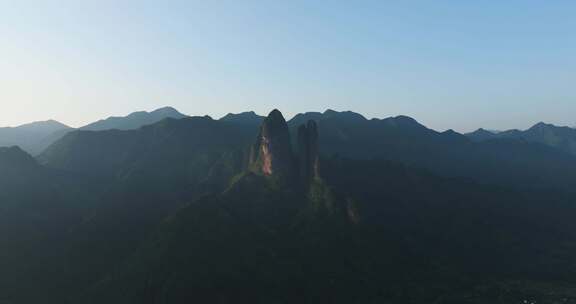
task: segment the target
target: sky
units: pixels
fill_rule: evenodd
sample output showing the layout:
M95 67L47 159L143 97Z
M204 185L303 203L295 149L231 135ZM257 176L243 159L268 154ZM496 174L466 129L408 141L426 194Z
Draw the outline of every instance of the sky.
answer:
M162 1L0 0L0 126L12 126L33 121L52 119L77 127L105 117L170 106L190 115L210 115L216 118L228 113L253 110L262 115L277 107L288 117L300 112L330 109L356 111L369 118L408 115L436 130L454 129L463 132L481 127L492 129L526 128L540 121L569 126L576 124L576 1L551 0L415 1L338 1L210 0Z

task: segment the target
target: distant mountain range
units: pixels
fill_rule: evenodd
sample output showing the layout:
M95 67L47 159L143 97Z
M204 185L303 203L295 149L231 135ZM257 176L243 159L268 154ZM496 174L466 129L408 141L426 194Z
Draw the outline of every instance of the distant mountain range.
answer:
M554 138L568 140L574 130L541 124L525 132L516 131L497 133L480 130L466 136L453 131L438 132L428 128L406 115L381 119L368 119L357 113L328 110L323 113L311 112L298 114L287 122L291 135L296 139L299 125L311 120L316 122L320 133L319 145L325 155L335 155L363 159L377 158L403 162L412 166L427 168L446 176L469 176L486 182L513 181L519 185L545 187L549 185L567 187L576 186L576 169L572 155L565 155L567 144L554 144L550 141L537 140L536 135L547 134L541 130L563 130ZM144 117L142 112L122 118L105 119L111 129L106 132L87 131L83 128L67 135L44 152L40 157L47 165L63 169L76 170L89 166L105 175L120 174L115 170L135 160L135 153L148 152L147 144L162 140L149 138L148 134L184 134L197 122L204 121L216 126L230 124L248 134L255 133L264 119L253 112L229 114L218 120L205 117L178 119L181 115L173 109L166 108L149 113L148 117L160 118L162 114L176 117L141 129L128 132L119 127L112 127L111 122L127 125L126 120L133 126L135 117ZM510 138L515 134L536 134L531 137ZM163 130L159 133L149 133L156 129Z
M0 128L0 147L5 146L18 146L24 150L34 155L40 154L44 149L64 134L73 129L52 119L47 121L36 122L15 127L10 127Z
M496 139L506 139L519 140L533 143L537 143L552 147L553 147L576 156L576 129L568 127L561 127L541 122L524 131L518 130L509 130L500 132L488 131L483 129L479 129L471 133L466 134L466 136L473 140L478 142Z
M98 131L115 129L120 130L126 130L137 129L145 125L149 125L160 121L166 118L170 118L179 119L187 116L170 107L165 107L149 112L142 111L138 112L135 112L123 117L110 117L87 125L79 128L81 130Z
M123 117L110 117L75 129L53 120L31 123L16 127L0 128L0 147L18 146L34 156L38 155L48 147L69 132L76 130L96 131L111 130L131 130L156 123L167 118L179 119L188 117L171 107L165 107L149 112L142 111L132 113ZM525 131L518 130L494 131L481 128L464 136L475 142L482 142L497 139L506 139L541 144L576 155L576 129L568 127L560 127L544 123L539 123ZM345 125L369 125L373 127L378 124L392 128L408 130L408 129L424 131L430 134L441 134L446 138L450 137L454 140L463 140L463 136L452 130L442 133L428 129L412 118L404 116L368 120L360 114L349 111L341 112L328 110L323 113L319 112L309 112L296 115L288 122L294 132L294 127L308 120L323 121L325 125L330 125L330 121L335 121L341 130L331 130L340 133L340 138L353 129L344 130ZM265 118L252 111L235 114L230 113L219 119L223 121L255 126L260 124ZM369 154L370 149L365 149L364 153Z
M12 128L0 128L0 147L5 146L18 146L32 155L38 155L54 142L61 138L66 134L77 129L75 129L53 120L32 123ZM124 130L137 129L143 126L155 123L167 118L172 118L179 119L187 116L170 107L164 107L151 112L147 112L141 111L132 113L124 117L112 117L89 124L78 129L83 130L97 131L117 129L118 130Z
M265 117L257 115L255 112L251 111L249 112L245 112L237 114L230 113L219 119L222 121L237 123L246 124L259 125L263 121Z
M0 148L0 302L31 304L168 303L517 303L537 298L542 303L568 303L575 299L576 215L576 156L546 144L507 138L474 140L453 131L437 132L406 116L370 120L357 113L332 111L301 113L287 121L279 110L274 110L264 118L252 112L228 115L218 120L207 117L168 118L135 129L75 130L63 136L34 158L18 147Z

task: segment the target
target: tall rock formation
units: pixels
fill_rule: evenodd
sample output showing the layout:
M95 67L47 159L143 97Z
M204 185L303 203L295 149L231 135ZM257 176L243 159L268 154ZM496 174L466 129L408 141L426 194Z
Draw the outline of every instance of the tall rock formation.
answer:
M294 157L292 150L289 130L286 121L280 111L274 109L263 121L257 140L252 149L250 160L252 170L257 172L266 176L271 176L280 177L284 179L292 180L295 176L296 171Z
M316 121L309 120L307 124L303 124L299 127L298 132L299 167L300 175L303 182L307 183L319 176L319 167L318 144L318 133Z

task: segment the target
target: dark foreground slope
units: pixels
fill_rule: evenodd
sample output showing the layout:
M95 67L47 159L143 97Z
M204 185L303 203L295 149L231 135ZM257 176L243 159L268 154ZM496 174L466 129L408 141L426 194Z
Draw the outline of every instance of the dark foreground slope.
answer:
M0 262L13 268L0 274L5 285L1 300L17 303L384 303L521 303L538 298L539 303L553 303L559 299L574 300L574 260L576 250L574 197L548 186L567 187L572 181L573 157L543 145L493 141L477 144L453 132L437 133L405 117L369 121L354 113L318 113L286 123L280 111L273 111L258 128L253 121L218 121L205 117L170 119L136 130L78 131L70 133L41 155L39 164L20 150L4 162L16 169L3 168L0 160L0 180L11 195L4 207L7 233L3 235L7 249ZM437 173L466 176L462 178L442 178ZM434 174L402 163L431 168Z
M548 304L563 298L576 301L569 287L576 283L576 274L572 268L575 241L574 206L565 202L563 197L544 193L523 194L504 189L482 186L467 181L443 179L424 172L389 163L334 159L323 162L325 180L314 180L308 190L286 190L264 177L250 173L242 176L224 193L199 199L165 221L159 231L116 272L92 286L82 299L88 303L494 303L498 301L513 303L536 299Z
M29 155L17 147L0 148L0 248L2 248L0 255L0 300L11 300L16 297L21 301L37 302L44 298L63 301L66 299L66 293L61 289L64 279L60 274L66 267L65 254L68 240L66 236L69 230L80 224L96 206L99 187L95 180L81 179L58 171L47 169L41 166Z
M121 271L95 285L88 294L91 303L105 302L112 303L179 303L201 302L206 303L249 303L259 303L291 300L295 303L308 298L329 299L328 286L314 285L325 272L333 272L336 281L353 279L352 273L337 273L347 262L343 253L333 254L334 245L343 242L348 243L349 238L339 234L347 231L338 227L348 225L344 216L328 217L328 213L336 210L324 205L327 201L322 198L312 199L297 191L282 189L265 177L250 173L240 177L227 191L220 195L205 197L193 203L165 222L162 228L151 239L125 266Z
M285 164L300 159L302 155L294 155L284 141L288 139L281 114L274 112L264 122L254 148L250 171L236 177L229 188L220 194L203 196L169 218L125 263L82 293L76 301L91 303L380 303L492 303L499 300L517 303L538 298L548 304L561 299L576 300L568 287L576 282L576 274L572 268L576 228L573 220L576 209L569 197L553 192L520 192L500 187L485 186L466 180L440 178L427 172L376 160L323 159L319 172L310 181Z
M110 271L137 248L142 240L167 216L172 215L178 208L202 195L223 191L228 185L231 178L245 168L249 147L255 135L255 130L224 122L215 121L208 117L194 117L177 120L170 119L136 130L121 131L115 130L97 132L89 131L77 131L69 134L45 152L40 158L46 166L78 175L97 178L107 187L99 205L86 220L69 234L68 248L69 276L74 278L73 286L80 288L93 282Z

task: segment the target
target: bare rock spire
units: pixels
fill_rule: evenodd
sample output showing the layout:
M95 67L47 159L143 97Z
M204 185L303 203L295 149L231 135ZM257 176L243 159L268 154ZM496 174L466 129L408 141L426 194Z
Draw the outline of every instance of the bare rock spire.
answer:
M294 156L292 151L290 135L287 123L280 111L274 109L263 121L258 138L252 149L251 156L252 169L257 172L267 176L276 176L291 179L294 177L295 169Z

